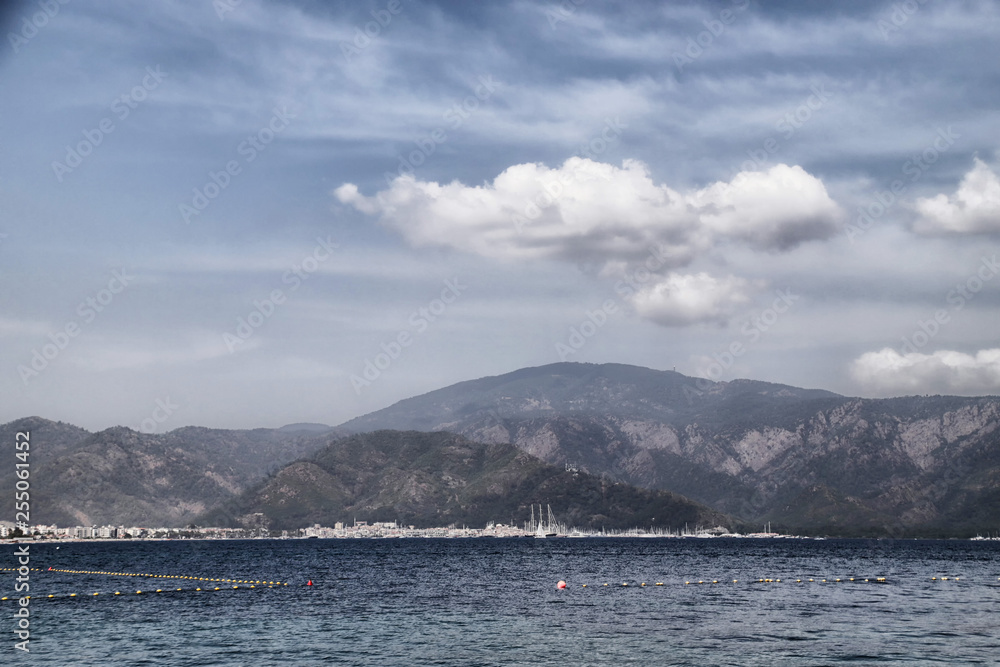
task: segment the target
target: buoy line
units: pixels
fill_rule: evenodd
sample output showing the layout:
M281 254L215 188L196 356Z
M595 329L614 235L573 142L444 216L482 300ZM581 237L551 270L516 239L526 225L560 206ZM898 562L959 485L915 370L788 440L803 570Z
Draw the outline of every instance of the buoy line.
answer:
M133 591L96 592L85 594L70 593L66 594L29 595L22 598L33 600L86 598L111 597L124 597L136 595L154 595L158 593L175 593L210 592L230 590L245 590L259 588L255 585L245 586L234 585L230 587L208 587L166 589L144 590L140 589ZM0 597L0 601L20 601L21 596L6 597ZM274 588L278 586L268 585L267 588Z
M752 585L789 583L787 584L865 583L886 584L890 582L886 576L852 577L812 577L804 578L800 576L791 578L762 578L738 579L686 579L677 583L684 586L701 585L716 585L737 584ZM616 587L621 588L634 588L661 587L668 585L661 581L651 583L634 581L624 581L619 584L610 582L596 583L584 583L579 586L585 588L597 587L602 588ZM958 576L931 576L928 580L938 582L967 582L968 580ZM565 580L560 580L556 585L557 589L562 590L570 587Z
M792 583L796 584L861 583L868 583L885 584L889 583L888 578L883 576L875 577L855 577L829 577L825 578L815 577L775 578L725 579L686 579L677 583L684 586L699 585L721 585L742 583L748 585ZM633 581L625 581L619 584L610 582L598 583L584 583L580 585L583 589L595 587L606 588L610 587L629 588L662 587L666 585L662 580L652 583ZM934 582L968 582L969 580L960 576L930 576L925 579ZM555 588L562 590L570 587L565 580L559 580ZM1000 576L996 579L1000 583Z
M63 569L49 567L44 569L40 568L29 568L33 572L55 572L67 574L81 574L145 578L147 580L187 580L191 582L206 582L205 587L164 589L165 588L147 589L138 589L133 592L121 591L80 594L75 593L0 597L0 601L27 599L56 599L105 597L137 595L156 593L167 593L257 589L287 587L290 583L279 581L204 577L185 575L171 575L165 574ZM0 568L0 571L19 571L19 568ZM313 586L313 581L309 580L307 586ZM232 584L224 587L220 584Z
M248 584L260 584L274 586L287 586L288 582L260 580L240 580L229 578L214 578L183 575L172 575L145 573L137 573L102 571L77 570L50 568L45 569L46 571L75 574L83 574L150 578L167 579L181 579L195 581L201 581L225 583Z

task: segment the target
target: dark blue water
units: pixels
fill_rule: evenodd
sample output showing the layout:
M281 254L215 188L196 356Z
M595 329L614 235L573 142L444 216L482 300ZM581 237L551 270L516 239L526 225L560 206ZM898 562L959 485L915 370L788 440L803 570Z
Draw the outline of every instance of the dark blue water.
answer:
M142 543L105 542L31 546L32 585L30 656L13 649L15 601L0 602L5 641L0 664L151 665L737 665L1000 664L1000 543L959 541L580 539L361 540L205 541ZM50 572L47 568L289 582L287 586L232 589L233 583ZM13 596L14 573L0 571L2 595ZM0 554L0 567L16 566L13 556ZM565 590L555 589L560 578L568 582Z

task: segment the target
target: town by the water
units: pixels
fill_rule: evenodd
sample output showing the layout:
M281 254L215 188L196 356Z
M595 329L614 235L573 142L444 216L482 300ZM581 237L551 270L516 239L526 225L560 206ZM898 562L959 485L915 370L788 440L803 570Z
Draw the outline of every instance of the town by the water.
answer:
M391 522L371 522L355 520L351 523L337 522L331 527L318 524L294 530L269 530L262 528L187 527L181 528L128 526L118 525L60 527L56 525L31 525L20 531L10 522L0 521L0 538L28 539L57 541L155 539L249 539L368 538L492 538L521 537L673 537L677 538L748 537L795 537L768 532L745 534L730 533L726 528L685 527L676 530L660 529L653 531L639 528L615 531L585 531L560 525L527 522L521 527L489 522L484 528L459 527L455 526L423 528Z
M0 521L0 539L59 541L100 540L229 539L308 539L313 538L336 539L369 538L499 538L522 537L526 538L555 537L575 538L596 537L731 538L769 538L810 539L802 536L771 532L767 525L763 531L751 533L733 533L722 527L705 528L699 526L676 529L643 529L588 531L551 524L525 522L521 527L489 522L485 528L455 527L418 528L393 522L369 522L356 520L350 524L336 522L333 527L317 524L295 530L270 530L259 528L188 527L184 528L125 526L85 526L59 527L55 525L31 525L20 531L9 521ZM999 536L975 536L972 540L1000 540Z

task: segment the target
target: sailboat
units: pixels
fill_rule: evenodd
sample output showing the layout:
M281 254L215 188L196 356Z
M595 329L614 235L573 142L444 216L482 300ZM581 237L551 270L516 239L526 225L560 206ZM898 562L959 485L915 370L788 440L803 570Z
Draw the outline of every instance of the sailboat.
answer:
M548 513L548 520L546 524L541 505L539 503L539 520L534 532L534 538L548 538L557 536L556 527L553 521L552 516L551 506L547 505ZM532 504L532 521L534 524L534 507Z

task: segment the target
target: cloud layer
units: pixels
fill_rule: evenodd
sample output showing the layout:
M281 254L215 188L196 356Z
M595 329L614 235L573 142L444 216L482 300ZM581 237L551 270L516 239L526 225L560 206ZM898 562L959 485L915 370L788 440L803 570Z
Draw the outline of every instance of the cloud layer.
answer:
M715 248L735 244L758 252L783 252L809 241L833 236L841 212L820 180L799 167L780 164L765 171L737 173L730 182L717 182L701 189L685 192L654 182L647 166L638 160L625 160L621 167L573 156L556 169L533 163L510 166L490 183L472 187L457 181L444 185L403 175L393 179L388 189L366 198L353 183L345 183L333 192L339 201L375 217L415 246L442 245L492 258L564 260L608 274L628 273L630 265L643 261L653 275L626 296L640 316L664 326L683 326L706 322L725 322L737 307L750 301L756 286L739 276L714 276L704 272L684 274L671 271L688 265Z
M728 320L735 308L751 301L752 286L748 280L734 276L717 278L703 272L691 275L672 273L653 284L642 288L629 298L638 315L664 326L682 326L705 322L723 323Z
M698 191L682 192L654 182L645 163L626 159L620 167L574 156L555 169L539 164L520 164L509 167L490 183L472 187L456 181L444 185L404 175L395 178L388 189L367 198L350 182L334 190L338 200L370 215L375 215L415 246L442 245L490 257L562 259L602 267L609 262L637 260L658 247L668 258L668 267L681 267L717 244L731 242L744 243L758 250L782 251L811 240L833 236L840 212L821 181L798 166L777 165L764 172L740 172L729 182L718 182Z
M749 2L719 31L722 3L457 3L450 0L407 0L387 19L385 4L282 0L125 2L67 3L25 42L5 40L0 79L1 96L0 215L0 422L33 413L96 428L141 421L166 396L185 406L170 423L241 427L301 421L336 423L445 384L560 360L555 343L610 298L620 307L572 359L621 362L696 374L737 340L746 350L719 379L744 376L853 394L871 390L847 371L857 356L898 342L918 318L945 307L953 317L936 345L965 352L989 347L1000 299L1000 281L973 276L998 237L996 148L1000 129L1000 2ZM349 380L456 276L470 289L359 396ZM105 289L109 271L127 266L138 279L29 381L16 370L78 320L77 305ZM231 355L222 339L277 288L289 299ZM40 10L34 0L12 4L9 31L17 34ZM775 290L790 290L796 305L771 325L768 304ZM281 106L295 115L280 135L264 129ZM321 263L313 251L320 237L342 245ZM186 225L178 204L194 204L196 191L205 207ZM146 89L147 67L165 73L162 85ZM77 166L57 179L52 163L68 164L71 150ZM900 392L949 390L910 384ZM239 147L259 141L253 160Z
M982 160L975 158L973 168L965 175L954 194L948 195L942 193L933 197L917 199L915 207L920 215L915 228L924 233L983 234L1000 233L1000 177Z
M865 387L881 394L906 393L946 393L965 394L976 393L995 394L1000 393L1000 348L984 349L972 355L954 351L942 350L929 354L914 352L902 354L890 348L885 348L879 351L866 353L855 360L851 367L852 376Z

